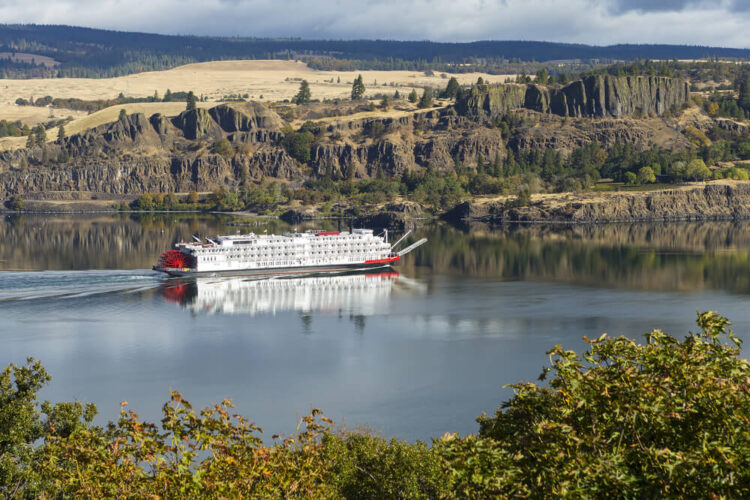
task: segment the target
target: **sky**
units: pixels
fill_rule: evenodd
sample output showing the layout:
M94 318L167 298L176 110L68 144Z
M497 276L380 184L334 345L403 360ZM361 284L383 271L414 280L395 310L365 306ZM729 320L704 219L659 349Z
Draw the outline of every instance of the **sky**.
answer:
M319 39L384 39L450 41L462 42L478 40L538 40L606 45L618 43L658 43L750 48L750 0L146 0L0 0L0 21L6 23L65 24L99 28L171 34L314 38Z

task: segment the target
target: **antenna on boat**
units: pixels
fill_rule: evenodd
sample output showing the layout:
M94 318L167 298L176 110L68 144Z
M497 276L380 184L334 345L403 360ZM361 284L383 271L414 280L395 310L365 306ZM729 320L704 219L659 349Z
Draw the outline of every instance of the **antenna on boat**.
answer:
M192 235L193 240L199 243L201 242L201 239L195 235Z

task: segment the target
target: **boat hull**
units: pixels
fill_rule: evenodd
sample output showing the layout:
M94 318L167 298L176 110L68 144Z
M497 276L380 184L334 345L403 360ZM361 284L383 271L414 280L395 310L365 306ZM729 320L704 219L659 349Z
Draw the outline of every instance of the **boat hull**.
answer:
M153 270L166 273L172 276L181 277L195 277L206 276L211 277L215 276L232 277L254 276L258 277L284 275L284 276L305 275L320 273L331 274L390 267L396 262L389 259L383 259L389 262L380 262L347 264L318 266L302 266L278 268L246 269L201 272L188 269L172 268L162 268L155 266Z

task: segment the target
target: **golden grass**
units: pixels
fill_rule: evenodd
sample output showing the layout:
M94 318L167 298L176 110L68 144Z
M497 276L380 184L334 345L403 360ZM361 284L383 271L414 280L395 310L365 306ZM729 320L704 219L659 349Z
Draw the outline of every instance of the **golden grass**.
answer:
M214 106L228 94L248 94L251 100L265 102L291 99L298 91L300 78L310 82L312 97L316 99L349 97L353 80L361 73L367 89L366 95L381 93L393 94L397 90L403 95L427 85L441 87L447 85L447 78L442 78L439 73L429 76L417 71L372 71L338 72L315 71L302 62L270 60L241 60L199 63L182 66L169 70L134 74L122 77L102 79L70 78L15 80L0 80L0 119L17 120L33 125L51 120L50 109L31 106L17 106L14 101L20 97L27 99L47 96L90 100L115 98L121 93L129 97L143 97L153 95L155 90L162 97L168 88L173 91L193 90L197 95L207 95L210 101L199 104L204 107ZM74 121L66 125L66 133L73 134L116 119L122 107L129 113L142 112L148 115L159 112L168 116L176 115L184 109L185 103L138 103L114 106L89 115L84 112L61 109L51 110L55 118L74 117ZM454 76L463 84L474 83L480 76L487 82L502 82L515 75L492 75L476 73L445 75ZM0 142L0 150L24 147L25 138L2 138ZM388 112L364 113L356 117L379 116L399 116L410 113L393 110Z
M397 89L402 93L427 85L443 87L448 82L438 74L427 77L422 72L410 71L381 71L335 72L317 71L300 62L280 61L243 60L239 61L222 61L191 64L164 71L148 72L107 79L66 78L54 79L0 80L0 119L4 110L1 105L12 105L19 96L24 98L49 96L62 98L103 99L115 98L120 93L130 97L144 97L152 95L156 90L162 97L167 90L192 90L198 95L203 94L216 101L229 94L248 94L252 100L267 101L276 101L293 98L299 87L299 79L307 79L310 85L313 98L347 98L350 94L352 81L361 73L369 95L381 92L393 93ZM472 83L480 76L489 82L502 82L511 75L490 75L474 73L453 75L462 83Z

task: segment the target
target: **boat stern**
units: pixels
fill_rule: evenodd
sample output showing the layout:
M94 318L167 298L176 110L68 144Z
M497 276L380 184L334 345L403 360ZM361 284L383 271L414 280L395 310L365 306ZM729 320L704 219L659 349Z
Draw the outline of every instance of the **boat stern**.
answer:
M178 250L167 250L161 254L157 263L152 269L155 271L162 272L175 276L182 276L196 272L195 265L195 258L191 255L185 252Z

